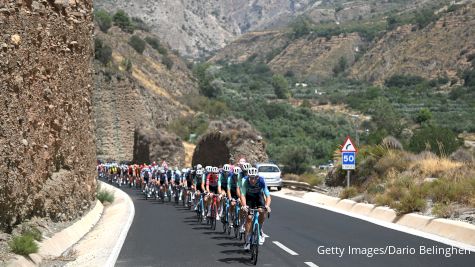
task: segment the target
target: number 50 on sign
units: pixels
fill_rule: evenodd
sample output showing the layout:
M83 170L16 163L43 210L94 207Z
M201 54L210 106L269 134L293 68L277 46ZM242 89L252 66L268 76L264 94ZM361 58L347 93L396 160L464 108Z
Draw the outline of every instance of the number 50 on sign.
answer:
M355 169L356 157L356 153L354 152L342 152L342 169L345 170L353 170Z

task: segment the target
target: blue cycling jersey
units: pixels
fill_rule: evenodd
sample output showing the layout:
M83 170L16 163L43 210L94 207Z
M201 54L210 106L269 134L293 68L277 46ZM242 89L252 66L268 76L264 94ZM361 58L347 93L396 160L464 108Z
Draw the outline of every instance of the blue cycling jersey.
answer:
M247 176L243 178L243 181L241 191L243 195L244 195L248 194L256 196L263 192L266 197L270 196L270 193L265 183L265 181L263 177L259 176L257 181L256 181L255 185L252 185L249 181L249 177Z

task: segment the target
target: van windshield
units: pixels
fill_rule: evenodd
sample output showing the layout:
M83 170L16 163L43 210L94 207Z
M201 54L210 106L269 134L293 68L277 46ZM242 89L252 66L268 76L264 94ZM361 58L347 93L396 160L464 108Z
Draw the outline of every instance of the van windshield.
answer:
M275 166L260 166L258 170L260 172L279 172L280 170Z

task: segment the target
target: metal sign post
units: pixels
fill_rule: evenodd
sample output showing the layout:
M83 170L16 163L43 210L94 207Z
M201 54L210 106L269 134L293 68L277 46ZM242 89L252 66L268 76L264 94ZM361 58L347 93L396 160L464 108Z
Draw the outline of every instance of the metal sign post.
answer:
M356 154L357 150L355 146L353 144L349 136L348 136L341 150L342 156L342 168L343 170L347 170L347 186L349 189L350 185L350 170L354 170L355 169L356 161Z

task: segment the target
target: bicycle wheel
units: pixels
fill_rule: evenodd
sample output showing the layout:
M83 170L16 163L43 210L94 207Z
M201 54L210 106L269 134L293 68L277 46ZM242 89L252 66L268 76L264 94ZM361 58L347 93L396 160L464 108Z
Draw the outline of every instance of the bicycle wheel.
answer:
M257 264L258 254L259 240L258 227L255 227L253 233L252 232L251 245L251 261L253 265L255 265Z
M216 230L217 213L217 208L215 203L212 204L211 217L211 228L212 230Z

